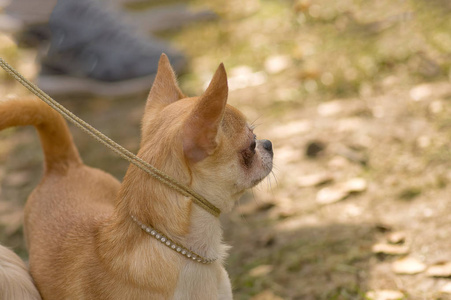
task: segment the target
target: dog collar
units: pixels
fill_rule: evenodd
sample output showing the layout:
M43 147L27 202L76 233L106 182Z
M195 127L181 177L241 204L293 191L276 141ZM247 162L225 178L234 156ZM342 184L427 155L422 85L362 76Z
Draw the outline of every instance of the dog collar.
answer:
M207 264L211 264L217 260L217 258L212 259L208 259L198 254L175 242L154 228L144 224L138 220L135 216L131 215L132 220L141 227L141 229L151 236L158 240L169 248L178 253L193 261L200 263Z

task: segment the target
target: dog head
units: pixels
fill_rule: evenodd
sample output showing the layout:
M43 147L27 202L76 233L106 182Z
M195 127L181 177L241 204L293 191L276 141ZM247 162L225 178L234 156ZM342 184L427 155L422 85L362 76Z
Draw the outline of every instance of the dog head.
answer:
M222 63L218 68L210 84L204 93L198 97L186 97L180 90L167 56L163 54L160 59L158 72L148 98L142 124L142 138L140 156L161 170L197 192L223 211L230 210L237 199L242 195L245 190L254 186L266 177L272 170L273 151L271 142L267 140L257 140L252 127L247 122L243 114L235 108L227 104L228 90L226 72Z

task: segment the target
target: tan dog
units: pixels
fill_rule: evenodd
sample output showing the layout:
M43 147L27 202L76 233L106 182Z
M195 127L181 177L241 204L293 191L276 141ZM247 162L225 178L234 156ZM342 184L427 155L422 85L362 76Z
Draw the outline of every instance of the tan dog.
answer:
M192 202L191 198L186 197L162 184L133 165L129 167L122 184L107 173L83 165L64 120L39 99L27 99L0 101L0 129L20 125L34 125L39 133L45 157L45 172L42 181L28 199L25 210L25 233L30 255L30 271L43 299L232 299L231 284L222 263L226 255L227 246L223 244L219 219ZM245 190L254 186L270 173L272 166L272 144L266 140L257 140L242 114L236 109L226 104L228 92L225 68L220 65L205 93L201 97L186 98L177 86L175 75L166 56L162 54L157 75L147 101L142 124L142 140L138 156L203 196L223 212L229 211ZM178 245L193 252L183 255ZM152 232L153 227L167 240ZM199 257L205 258L206 264Z

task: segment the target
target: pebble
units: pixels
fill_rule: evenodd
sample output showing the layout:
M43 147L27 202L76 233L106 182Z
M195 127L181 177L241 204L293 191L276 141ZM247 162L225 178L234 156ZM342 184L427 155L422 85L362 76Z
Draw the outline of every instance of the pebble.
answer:
M450 282L446 284L440 289L441 294L442 293L449 294L451 294L451 282Z
M417 259L412 257L405 257L393 262L392 266L392 270L397 274L413 275L416 274L420 273L426 270L426 265Z
M429 85L421 84L422 85L418 85L411 89L409 93L411 98L415 101L421 101L431 96L432 92L430 87Z
M407 246L401 245L395 245L382 243L378 243L372 246L372 252L375 253L390 255L404 255L408 253L409 253L409 249Z
M397 300L402 299L404 298L404 294L402 292L394 290L372 290L374 291L370 291L365 294L365 297L371 300Z
M427 276L434 277L451 277L451 262L442 262L444 263L439 263L431 266L427 269L426 274Z

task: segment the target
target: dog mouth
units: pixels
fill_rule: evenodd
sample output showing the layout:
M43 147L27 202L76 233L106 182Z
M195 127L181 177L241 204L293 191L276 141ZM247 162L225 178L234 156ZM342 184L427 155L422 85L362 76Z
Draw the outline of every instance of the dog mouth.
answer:
M251 187L254 187L263 181L272 171L273 166L272 155L270 157L266 157L262 159L262 166L263 172L257 178L252 180L251 183Z

